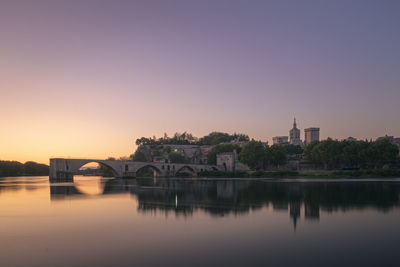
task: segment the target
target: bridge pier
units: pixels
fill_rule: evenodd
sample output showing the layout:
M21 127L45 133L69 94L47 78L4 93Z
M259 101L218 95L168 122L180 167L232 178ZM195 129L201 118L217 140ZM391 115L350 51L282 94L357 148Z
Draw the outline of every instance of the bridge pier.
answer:
M130 171L128 172L124 172L122 178L136 178L136 172L134 171Z
M49 176L50 182L73 182L73 180L74 174L71 172L57 171L55 176Z
M69 166L67 162L67 161L60 159L50 159L50 165L49 178L50 182L73 182L73 176L74 176L73 172L69 170Z

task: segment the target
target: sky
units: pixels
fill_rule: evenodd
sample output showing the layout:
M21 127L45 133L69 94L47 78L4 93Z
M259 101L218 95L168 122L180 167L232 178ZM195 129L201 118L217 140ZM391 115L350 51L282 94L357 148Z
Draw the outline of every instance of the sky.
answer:
M287 135L295 116L303 140L305 127L321 127L321 139L329 137L340 139L350 136L363 139L389 135L400 136L400 1L392 0L271 1L201 0L118 1L104 0L33 1L1 0L0 8L0 160L36 161L47 164L50 157L100 158L126 156L134 152L136 138L154 136L186 131L200 137L214 131L246 133L254 139L272 142L272 136Z

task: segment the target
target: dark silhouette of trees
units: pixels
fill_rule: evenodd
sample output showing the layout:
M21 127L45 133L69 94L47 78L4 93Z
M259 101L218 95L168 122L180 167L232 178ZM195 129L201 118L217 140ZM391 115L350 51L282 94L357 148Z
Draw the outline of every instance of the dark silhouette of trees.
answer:
M164 145L168 144L173 145L215 145L227 142L230 142L234 140L243 141L249 141L249 137L247 135L234 133L233 136L227 133L217 132L213 132L208 135L203 137L199 139L195 137L190 133L185 132L183 133L175 133L172 138L165 134L162 138L151 137L149 138L143 137L136 139L136 145L140 146L141 145Z
M269 166L273 166L277 167L286 163L288 152L285 145L278 145L276 144L269 147L265 145L259 141L252 140L242 148L242 150L239 155L239 158L241 162L248 165L251 169L256 170L261 170L265 169Z
M197 144L202 145L216 145L218 144L230 142L234 140L241 141L249 141L249 139L248 135L242 134L238 134L234 133L233 135L228 134L228 133L217 132L213 132L208 135L201 138L200 139L197 143Z
M267 160L268 164L268 165L277 166L283 165L286 162L288 153L285 146L281 145L273 145L270 147L266 147Z
M135 153L130 156L130 159L137 162L145 162L147 161L146 157L144 153L138 150Z
M350 141L346 140L342 141L333 140L329 138L326 140L313 142L305 148L305 157L313 162L313 163L326 169L332 169L339 168L342 166L358 166L364 168L380 168L387 163L396 160L399 152L398 147L390 142L389 140L384 138L373 141Z
M42 176L49 175L49 166L44 164L40 164L35 162L29 161L23 164L19 162L15 161L0 161L0 177L13 176Z
M268 158L269 156L265 146L264 145L261 141L257 141L253 140L247 144L243 147L239 155L240 161L241 162L247 165L252 169L261 170L259 169L264 169L266 165L268 162Z
M298 145L288 144L286 145L282 145L282 147L284 147L288 155L294 155L303 154L304 151L302 147Z

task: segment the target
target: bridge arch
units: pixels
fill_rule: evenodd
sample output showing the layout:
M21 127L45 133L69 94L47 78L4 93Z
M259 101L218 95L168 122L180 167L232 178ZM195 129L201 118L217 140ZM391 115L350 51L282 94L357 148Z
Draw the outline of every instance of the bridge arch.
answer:
M63 181L72 182L74 175L78 174L80 168L85 165L92 162L97 163L102 166L106 166L115 177L122 177L122 170L121 163L117 161L112 161L92 159L70 159L58 158L54 158L50 160L50 172L49 179L54 182Z
M188 173L192 176L196 176L197 175L197 171L196 173L195 169L188 165L185 165L183 166L176 171L175 175L183 174L184 173Z
M153 170L153 176L162 176L162 171L157 167L151 164L147 164L141 167L136 170L136 177L140 177L141 173L142 172L146 170L146 169L150 169Z
M79 171L82 167L90 163L95 163L99 164L100 167L103 167L110 171L112 175L112 177L117 177L119 176L119 172L118 171L115 167L111 166L111 164L107 164L107 163L101 160L95 161L97 160L92 160L90 161L85 163L78 167L78 169L73 171L73 172L75 176L75 173Z

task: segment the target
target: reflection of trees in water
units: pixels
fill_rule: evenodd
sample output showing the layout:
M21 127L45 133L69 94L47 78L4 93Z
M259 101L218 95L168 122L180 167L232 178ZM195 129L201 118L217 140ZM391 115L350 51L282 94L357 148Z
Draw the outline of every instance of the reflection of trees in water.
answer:
M21 190L34 191L44 187L47 186L48 181L48 177L34 177L25 176L21 177L0 177L0 194L9 191L19 191Z
M281 211L288 212L295 226L303 211L306 220L319 220L320 211L328 212L368 209L374 209L385 212L399 205L400 182L370 182L356 181L338 182L334 181L318 182L286 182L266 180L208 180L174 179L160 178L162 179L140 179L124 180L120 179L106 180L103 194L129 193L137 196L138 202L138 211L145 213L163 212L167 214L172 213L176 215L190 216L197 210L202 210L214 216L223 216L229 214L239 215L248 213L252 210L257 210L267 206L272 205L273 210L277 212ZM66 194L73 195L78 193L70 188L63 192L61 188L51 189L51 194Z
M399 205L399 183L395 182L288 182L258 181L241 181L227 180L223 181L209 180L194 180L186 181L171 179L161 179L154 184L156 188L145 190L140 190L136 193L139 201L139 210L143 212L150 211L163 211L168 212L172 211L177 214L190 215L197 209L205 211L215 216L223 216L227 214L246 214L252 210L256 210L271 204L274 211L282 211L289 212L295 227L303 208L305 220L319 220L320 211L328 212L366 209L374 209L385 212Z

